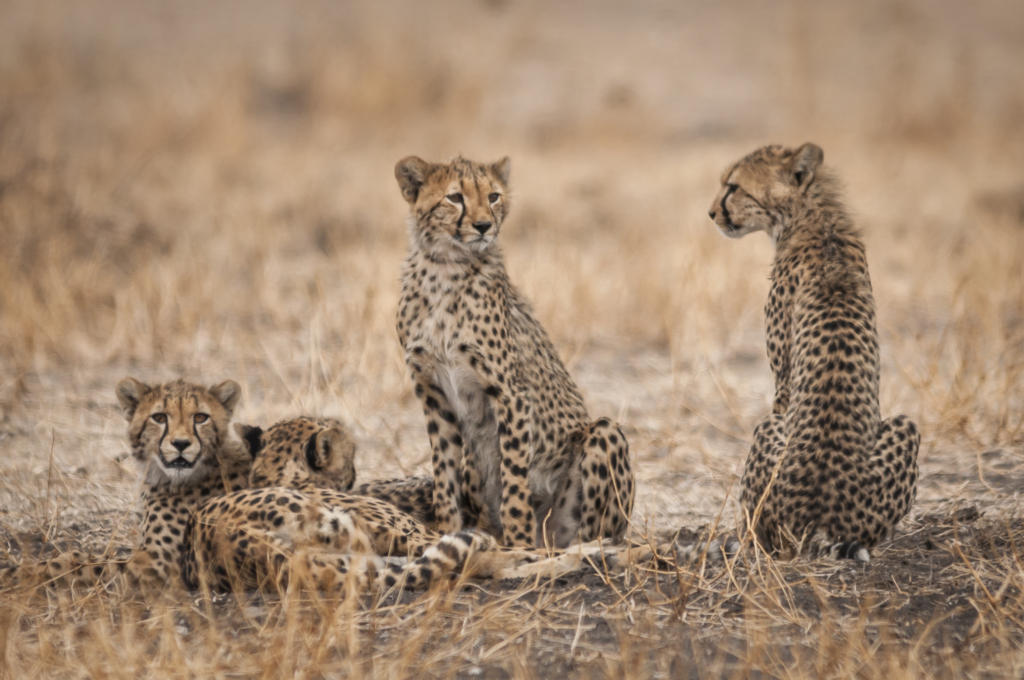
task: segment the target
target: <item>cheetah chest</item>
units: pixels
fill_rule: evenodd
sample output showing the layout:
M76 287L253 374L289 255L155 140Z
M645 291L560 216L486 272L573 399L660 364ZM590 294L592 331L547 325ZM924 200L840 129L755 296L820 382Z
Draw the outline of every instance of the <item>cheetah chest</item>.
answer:
M460 350L460 346L475 340L465 323L460 327L460 319L449 310L457 310L466 292L459 287L446 286L425 296L425 312L411 324L407 349L412 351L409 356L444 394L457 420L467 453L475 458L478 469L484 482L484 497L488 503L492 520L497 524L500 497L499 452L498 432L496 416L483 384L466 353Z

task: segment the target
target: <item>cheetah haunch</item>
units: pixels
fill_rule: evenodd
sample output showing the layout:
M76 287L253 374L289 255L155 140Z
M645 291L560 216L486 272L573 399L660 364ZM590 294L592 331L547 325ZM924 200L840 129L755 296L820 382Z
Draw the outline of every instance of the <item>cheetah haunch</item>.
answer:
M767 231L775 246L771 291L766 306L767 347L776 387L772 414L757 426L743 476L741 502L746 520L765 549L791 556L800 551L869 560L867 549L876 545L909 510L916 494L919 435L915 424L903 415L882 421L879 408L879 354L874 305L864 245L843 205L835 178L821 166L824 154L817 145L807 144L794 150L776 146L763 147L731 166L723 175L722 186L708 213L722 233L734 239L755 231Z
M402 269L402 292L396 325L416 394L422 402L432 451L434 508L440 529L450 532L479 523L493 527L506 545L531 546L541 543L562 547L578 536L585 542L601 537L623 538L633 506L634 484L628 445L619 427L608 418L590 421L581 395L529 305L508 280L497 238L509 208L509 159L486 165L459 158L448 164L433 164L411 156L397 163L395 172L402 194L410 206L410 251Z

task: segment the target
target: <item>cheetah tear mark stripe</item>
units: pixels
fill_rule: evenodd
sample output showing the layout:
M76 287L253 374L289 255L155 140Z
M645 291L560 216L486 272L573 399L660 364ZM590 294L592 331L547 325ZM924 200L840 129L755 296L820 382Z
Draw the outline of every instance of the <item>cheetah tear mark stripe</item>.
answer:
M458 241L463 241L461 231L463 221L468 211L467 208L467 202L465 196L466 193L464 184L460 180L460 189L463 194L463 199L460 205L460 214L456 225L455 240Z
M728 199L735 191L738 187L738 185L732 184L728 184L728 189L721 201L721 207L725 221L729 228L734 230L738 230L741 228L732 222L730 213L726 205Z
M166 417L164 423L160 424L162 431L161 435L158 441L157 452L161 459L163 459L162 448L163 443L169 431L170 422L170 418ZM162 410L165 414L169 411L167 398L165 397L162 403ZM151 416L147 416L147 418L151 418Z

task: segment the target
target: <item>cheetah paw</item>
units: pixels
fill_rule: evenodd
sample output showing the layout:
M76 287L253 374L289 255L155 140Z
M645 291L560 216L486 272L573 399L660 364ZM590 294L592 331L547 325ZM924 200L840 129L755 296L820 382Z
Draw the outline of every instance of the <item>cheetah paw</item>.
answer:
M833 559L849 559L866 563L870 562L870 553L858 541L851 541L843 543L832 544L829 554Z

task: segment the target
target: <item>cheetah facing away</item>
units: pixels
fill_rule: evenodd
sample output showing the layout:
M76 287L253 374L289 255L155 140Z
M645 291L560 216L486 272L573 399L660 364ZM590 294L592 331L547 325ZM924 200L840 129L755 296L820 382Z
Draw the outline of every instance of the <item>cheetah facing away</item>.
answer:
M179 380L151 386L132 378L125 378L116 386L116 394L128 421L128 437L132 456L140 466L143 476L140 499L143 515L140 544L129 559L103 559L77 550L66 552L32 567L51 584L82 585L106 583L122 575L142 587L152 588L177 582L187 522L197 507L210 498L248 486L251 458L239 443L228 439L228 425L235 405L241 393L238 384L229 380L209 388Z
M743 476L741 502L746 520L765 549L791 557L799 552L869 560L869 551L907 514L915 497L920 436L914 423L903 415L881 421L878 396L880 364L874 305L864 245L843 205L835 178L821 166L824 154L817 145L806 144L796 150L775 146L762 147L731 166L723 175L722 186L708 213L723 234L735 239L756 231L767 231L776 249L766 310L767 349L776 387L772 413L757 426Z
M235 426L255 460L250 479L253 488L219 497L200 507L188 528L182 569L185 586L196 590L203 579L214 591L286 586L297 566L320 590L343 584L352 576L360 588L375 583L385 586L423 587L461 573L467 576L509 578L540 574L555 575L577 567L581 561L576 553L539 561L535 553L500 548L492 536L472 529L442 536L380 499L344 493L354 483L354 444L343 427L334 419L302 417L276 424L268 430L241 425ZM405 565L381 559L392 555L411 558Z
M389 503L426 526L433 528L436 523L432 502L433 482L430 477L420 476L370 481L355 487L355 444L346 429L336 420L301 417L276 426L266 435L260 427L238 424L234 427L252 454L262 451L262 455L251 473L250 486L257 488L276 486L300 488L332 489L360 496L369 496ZM331 465L325 465L313 445L318 440L311 435L326 428L335 438ZM306 442L305 458L299 460L280 438L288 437Z
M448 533L472 525L493 527L506 545L530 547L542 543L563 548L578 536L585 542L602 537L622 539L633 507L634 487L628 444L619 427L607 417L591 422L581 395L529 305L508 280L497 238L509 208L509 159L487 165L459 158L448 164L434 164L412 156L397 163L394 173L409 208L410 251L402 269L402 293L397 316L397 329L414 386L424 410L432 452L434 508L439 528Z

